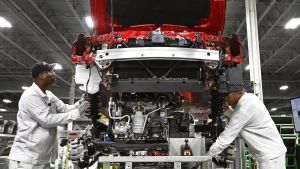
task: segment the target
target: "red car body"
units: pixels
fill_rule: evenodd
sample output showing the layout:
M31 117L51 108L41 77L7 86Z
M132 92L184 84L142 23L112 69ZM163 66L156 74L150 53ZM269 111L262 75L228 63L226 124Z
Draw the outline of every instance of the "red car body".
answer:
M82 35L77 38L72 47L72 62L79 62L93 61L93 56L91 55L89 46L95 46L105 43L112 48L115 44L122 43L127 43L129 38L138 38L147 39L149 34L153 31L160 29L168 38L175 39L179 37L189 39L196 42L196 34L200 33L204 49L217 50L222 50L223 64L229 64L230 65L244 62L243 51L241 43L237 36L230 37L221 37L224 28L224 24L226 7L226 0L191 0L187 1L177 0L125 0L90 0L91 10L91 14L94 25L94 36L86 38ZM116 34L122 38L115 38Z
M167 23L159 24L151 23L146 19L140 21L139 25L133 25L126 27L117 22L117 18L113 18L114 31L134 30L137 31L152 31L160 27L164 31L170 31L181 32L185 31L192 32L203 32L214 35L221 35L223 31L224 27L225 14L226 8L226 0L194 0L190 3L195 3L195 5L187 5L188 10L195 10L199 9L196 5L204 6L201 8L210 8L204 12L198 11L191 13L197 16L187 16L186 20L187 19L193 17L194 25L177 25L175 20L179 18L172 18L164 21ZM112 29L112 24L111 11L108 11L107 7L110 3L110 0L90 0L91 8L91 13L92 17L95 27L96 34L100 35L110 33ZM165 0L165 6L160 4L164 1L152 0L154 4L149 1L141 0L137 1L133 0L126 0L126 4L127 3L133 6L147 2L149 4L141 5L140 11L145 5L149 5L146 7L152 8L151 11L155 11L160 5L161 10L166 10L168 15L173 12L169 8L176 8L172 6L179 6L183 8L185 3L189 3L187 1L177 0ZM116 5L120 0L118 1L113 1ZM132 8L132 10L136 10L136 8ZM164 15L160 15L161 17L165 17ZM119 12L115 10L114 13ZM139 13L135 16L138 17ZM176 11L180 12L180 9ZM127 18L130 19L135 19L133 18Z

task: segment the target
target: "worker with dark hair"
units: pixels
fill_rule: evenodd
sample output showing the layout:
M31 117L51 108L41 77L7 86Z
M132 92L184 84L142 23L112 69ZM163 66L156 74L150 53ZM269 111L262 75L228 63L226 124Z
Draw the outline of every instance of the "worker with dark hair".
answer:
M51 92L47 90L55 81L55 74L53 70L55 64L50 64L43 62L34 65L32 69L32 76L34 80L32 86L25 90L22 95L19 102L19 108L17 116L18 130L11 149L9 157L10 160L9 165L9 169L17 169L21 168L28 169L50 169L50 156L55 144L57 131L57 126L66 124L80 118L85 111L90 105L88 101L77 102L73 105L66 105Z
M254 94L244 92L242 88L237 88L237 90L230 92L225 98L225 102L228 104L230 113L229 114L230 121L226 126L224 131L220 134L216 141L210 148L208 155L212 156L216 156L220 153L233 142L236 137L240 134L249 147L251 153L255 158L258 164L258 169L285 169L285 154L287 150L279 133L268 111L262 101Z

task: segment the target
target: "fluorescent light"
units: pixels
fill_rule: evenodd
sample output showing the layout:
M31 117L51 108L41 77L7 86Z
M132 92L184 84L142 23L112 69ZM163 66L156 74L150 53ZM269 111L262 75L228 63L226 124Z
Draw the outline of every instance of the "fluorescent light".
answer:
M288 85L282 85L282 87L281 85L279 89L285 91L283 90L287 90L289 88Z
M79 88L80 90L85 91L85 90L84 86L79 86Z
M12 101L7 99L3 99L3 102L6 103L12 103Z
M6 112L8 110L1 108L0 107L0 112Z
M250 65L247 65L245 68L245 70L250 70Z
M287 24L286 22L285 29L293 29L297 28L300 24L300 18L292 18Z
M88 26L88 27L93 28L94 26L93 20L92 20L91 16L87 16L85 19L86 23Z
M278 109L275 107L273 108L271 108L270 111L276 111Z
M280 115L283 116L287 116L284 114Z
M0 17L0 27L3 28L11 28L12 27L11 23L4 18L2 17Z
M24 90L28 89L30 87L24 86L20 87Z
M56 63L55 67L53 68L56 70L61 70L62 68L62 66L61 65Z

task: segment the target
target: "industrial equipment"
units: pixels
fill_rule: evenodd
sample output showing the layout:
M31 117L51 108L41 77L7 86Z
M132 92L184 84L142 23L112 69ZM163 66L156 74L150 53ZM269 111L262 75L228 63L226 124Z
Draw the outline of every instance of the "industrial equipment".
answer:
M141 166L153 166L164 168L212 168L217 165L224 167L229 167L229 162L224 159L211 164L211 158L205 155L206 151L224 128L224 124L222 120L224 95L243 86L242 74L240 64L244 60L242 47L237 36L223 37L218 34L223 32L226 0L193 0L185 2L178 0L151 1L141 0L91 0L91 11L94 24L95 35L87 38L81 33L74 43L72 49L72 60L76 65L75 83L84 85L85 93L85 100L91 101L91 108L86 112L93 124L90 134L84 134L77 141L82 150L81 156L74 156L80 168L90 166L97 161L102 168L109 168L110 163L120 163L120 167L127 168L137 168ZM109 117L108 125L100 119L104 116Z

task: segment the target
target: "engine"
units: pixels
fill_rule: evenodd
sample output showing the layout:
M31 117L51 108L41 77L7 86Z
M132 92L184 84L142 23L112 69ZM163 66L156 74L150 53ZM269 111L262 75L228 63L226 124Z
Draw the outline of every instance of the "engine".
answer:
M84 146L84 155L78 159L80 167L87 167L97 161L102 164L110 154L116 157L114 162L123 162L127 159L136 160L133 156L142 156L153 157L142 162L175 162L184 156L200 156L206 161L211 157L205 157L205 152L222 131L224 127L221 117L223 110L224 95L238 86L243 86L242 71L239 65L244 60L242 47L237 36L227 37L217 36L223 28L223 18L225 14L225 1L192 1L185 13L190 14L190 8L196 9L202 7L209 10L196 10L204 13L196 13L177 22L171 15L158 22L159 17L147 17L156 14L163 15L167 12L176 12L177 8L184 4L179 0L154 3L150 1L125 1L127 2L101 0L97 1L91 0L92 14L97 22L96 35L89 37L80 34L72 45L72 62L76 64L75 82L82 85L85 90L85 99L91 102L91 107L86 113L92 124L91 134L86 134L79 138L78 142ZM124 19L124 15L135 16L138 10L140 15L137 20L128 18ZM124 5L128 5L123 10L113 11L113 8L122 9ZM199 159L188 158L189 162L194 162ZM107 122L103 122L102 117L108 118ZM206 6L197 4L205 2ZM185 26L179 24L190 23ZM158 156L164 159L153 158ZM128 157L122 160L122 156ZM165 21L169 24L160 23ZM111 17L115 19L108 20ZM177 160L176 156L180 156Z
M111 97L109 109L109 117L114 121L111 129L115 140L121 141L156 142L166 142L168 137L189 137L192 126L191 126L194 122L192 116L186 112L184 110L181 105L181 99L179 93L167 93L163 94L159 93L124 93L120 94L116 94L115 97Z

